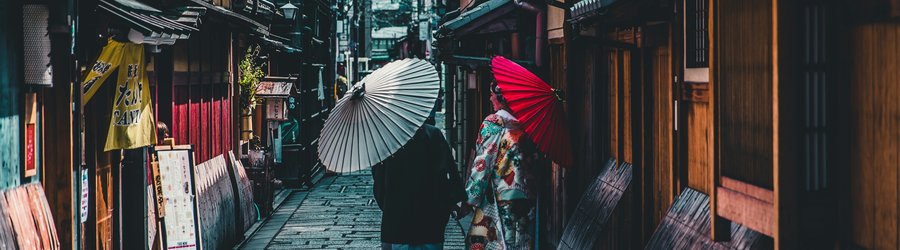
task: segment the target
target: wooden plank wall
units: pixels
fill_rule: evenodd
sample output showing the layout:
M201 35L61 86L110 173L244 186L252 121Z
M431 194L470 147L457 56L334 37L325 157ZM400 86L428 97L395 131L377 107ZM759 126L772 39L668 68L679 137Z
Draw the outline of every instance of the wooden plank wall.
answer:
M619 146L622 148L620 159L625 163L635 163L633 124L633 114L634 107L632 99L632 95L633 83L641 84L640 79L633 79L635 75L633 70L639 70L634 68L633 63L640 60L636 53L629 50L618 50L617 52L619 55L616 65L619 72L618 85L619 92L618 94L620 98L617 98L621 109L617 112L619 124L621 128L619 135L622 145Z
M655 226L659 224L674 199L675 179L673 161L673 143L674 133L672 79L672 69L669 42L669 32L667 24L647 28L646 44L645 49L647 51L650 68L644 73L648 74L649 101L650 107L646 110L651 113L651 121L647 124L650 128L649 142L649 157L650 161L645 163L651 174L650 192L653 208L651 225Z
M114 88L112 83L116 79L111 77L95 94L91 102L87 103L84 108L84 125L85 134L84 141L87 166L91 169L93 175L89 179L90 191L91 193L89 207L92 211L86 223L84 227L86 248L104 249L112 249L114 245L114 219L120 210L114 199L117 184L113 178L119 173L115 168L119 166L121 157L119 151L103 152L110 123L111 109L110 105Z
M678 114L684 118L685 125L682 129L681 133L685 135L687 141L684 158L687 166L687 176L688 186L697 190L703 193L709 193L708 179L709 165L707 152L711 149L707 139L710 134L710 109L708 101L682 99L683 114Z
M160 109L169 109L158 112L162 115L170 114L172 117L161 117L160 121L172 121L168 125L176 144L190 144L194 146L198 163L226 153L232 146L233 124L229 77L229 40L230 34L226 31L214 27L215 23L210 23L205 25L187 41L176 43L173 47L173 62L172 72L159 72L159 74L171 74L172 86L171 91L161 90L159 96L171 96L172 105L160 104ZM254 127L258 130L264 128Z
M608 101L609 101L609 140L610 156L620 160L621 151L619 144L619 136L621 127L619 121L619 107L621 102L618 100L619 94L619 80L622 76L616 65L619 59L618 53L614 51L610 51L608 54L608 71L609 73L607 82L609 83Z
M546 208L544 228L548 234L541 241L547 241L552 245L557 245L567 218L567 209L566 205L567 199L566 193L567 191L565 183L567 182L564 173L570 166L563 167L553 163L551 171L547 171L549 179L549 189L548 199L545 199L546 205L541 205ZM566 66L567 58L566 43L550 44L550 75L549 84L555 88L560 89L568 93L569 86L568 86ZM571 117L572 111L570 106L566 105L567 116ZM574 123L569 123L570 127L575 127ZM567 101L572 98L567 96ZM569 118L570 122L573 119Z
M611 115L610 102L610 84L608 80L608 64L609 56L603 48L589 43L576 42L567 45L573 53L567 55L569 74L570 80L567 84L567 113L572 131L573 166L566 170L566 197L580 197L584 191L593 181L603 168L603 163L615 154L611 153L610 134L609 129L612 124L608 119ZM571 210L576 205L577 199L568 199L566 203L567 210Z
M715 27L716 40L715 67L716 111L718 130L716 137L718 141L719 166L723 175L768 189L773 189L773 82L772 23L773 15L772 1L755 1L719 0L716 7L718 12Z
M21 175L22 156L21 136L20 99L21 93L20 70L15 70L20 68L21 51L20 42L22 38L20 32L16 32L16 22L12 22L16 17L16 10L22 11L19 3L14 1L5 1L0 4L0 16L6 18L1 21L4 25L0 25L0 54L4 55L0 60L0 131L4 131L0 136L0 174L0 190L20 185Z
M876 249L893 249L900 248L899 232L900 210L897 202L900 198L900 170L900 139L900 83L900 70L897 70L900 63L900 24L893 22L876 22L853 26L848 35L853 38L848 49L849 59L850 94L851 105L848 120L850 124L850 154L849 187L851 235L853 243L865 248Z
M47 191L47 198L53 211L61 242L69 248L72 243L72 223L77 209L73 209L73 134L71 105L72 101L71 89L69 85L58 84L44 92L46 95L44 99L45 111L44 123L43 135L45 148L42 153L44 160L42 171L42 181Z

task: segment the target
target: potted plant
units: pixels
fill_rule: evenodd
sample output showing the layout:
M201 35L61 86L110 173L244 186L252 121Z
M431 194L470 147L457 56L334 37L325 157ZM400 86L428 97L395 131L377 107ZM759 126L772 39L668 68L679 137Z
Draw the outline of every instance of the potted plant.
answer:
M259 84L265 73L262 69L264 62L258 62L260 50L259 46L250 46L240 62L238 68L239 74L238 83L240 87L241 123L241 140L250 140L252 137L252 112L258 102L256 91Z

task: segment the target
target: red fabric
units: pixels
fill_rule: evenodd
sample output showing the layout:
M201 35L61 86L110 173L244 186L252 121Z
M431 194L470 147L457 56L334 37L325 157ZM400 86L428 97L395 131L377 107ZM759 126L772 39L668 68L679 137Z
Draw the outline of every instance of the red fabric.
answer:
M534 141L542 152L548 154L551 160L562 166L570 166L572 159L570 138L566 124L566 117L562 102L558 100L552 88L538 77L523 67L501 56L497 56L492 59L492 70L496 81L513 114L525 126L525 131Z

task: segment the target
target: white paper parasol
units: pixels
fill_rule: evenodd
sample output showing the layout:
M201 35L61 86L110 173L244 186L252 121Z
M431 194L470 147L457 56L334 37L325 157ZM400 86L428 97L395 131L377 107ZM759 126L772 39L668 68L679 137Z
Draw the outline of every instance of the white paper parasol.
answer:
M397 151L412 138L428 117L435 104L440 88L439 76L433 65L426 61L418 59L405 59L389 63L366 77L350 89L344 97L340 99L326 121L319 137L318 154L320 160L329 170L342 173L356 171L368 168L384 160Z

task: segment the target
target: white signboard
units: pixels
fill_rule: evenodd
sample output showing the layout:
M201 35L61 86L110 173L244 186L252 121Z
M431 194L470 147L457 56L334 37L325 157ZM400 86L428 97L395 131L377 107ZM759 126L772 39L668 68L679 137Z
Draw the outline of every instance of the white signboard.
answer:
M429 24L430 23L422 21L424 22L420 22L419 27L419 40L423 41L427 41L430 34L429 29Z
M88 170L84 168L81 172L81 190L80 219L81 223L86 223L88 216L89 193L88 176Z
M165 224L166 240L165 245L167 249L176 249L180 250L199 249L198 244L197 212L196 208L195 191L192 175L193 169L193 153L190 147L178 148L167 150L162 150L158 146L157 151L163 196L166 200L165 207L166 214L164 220Z
M146 218L148 227L148 241L149 245L153 245L154 240L157 233L157 228L156 226L157 220L154 201L153 196L154 198L154 191L152 185L148 185L147 189L148 205L148 214Z

